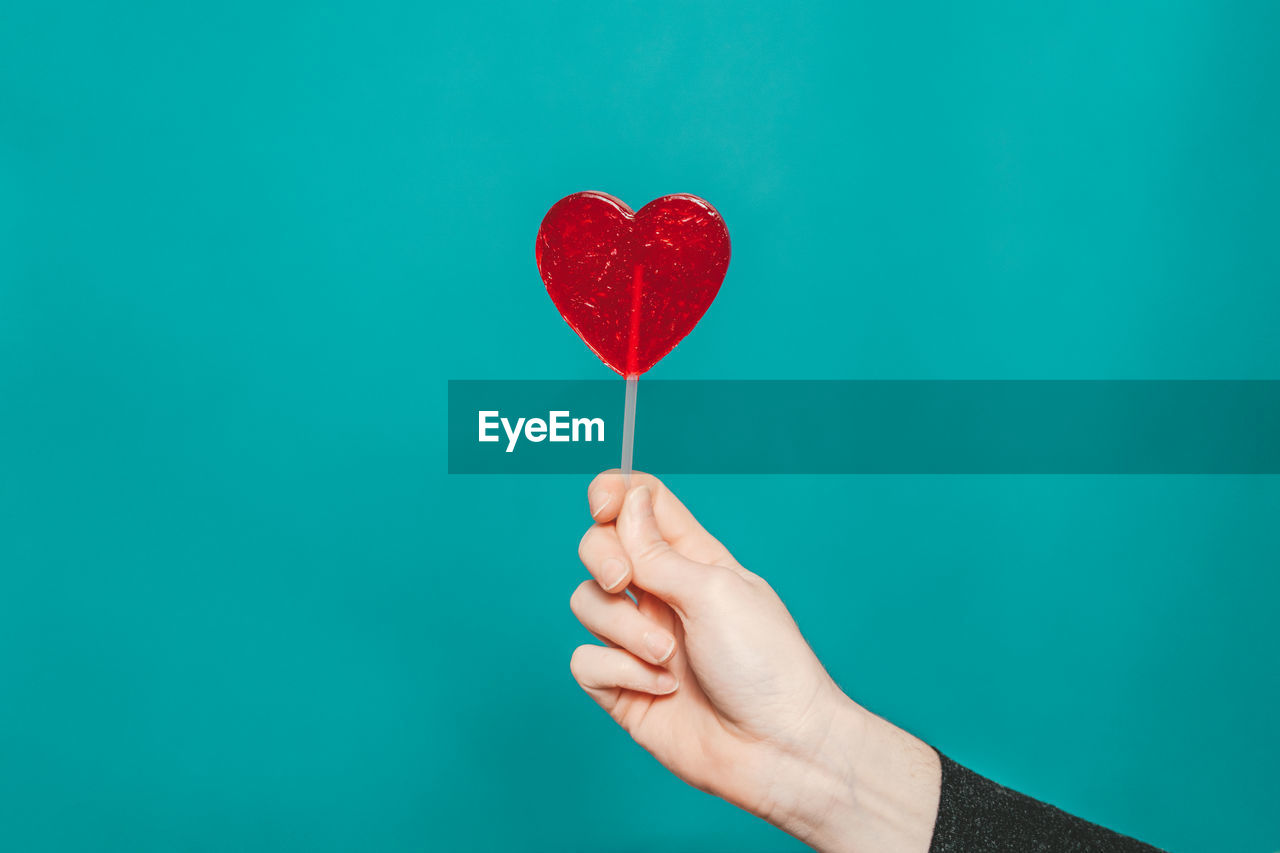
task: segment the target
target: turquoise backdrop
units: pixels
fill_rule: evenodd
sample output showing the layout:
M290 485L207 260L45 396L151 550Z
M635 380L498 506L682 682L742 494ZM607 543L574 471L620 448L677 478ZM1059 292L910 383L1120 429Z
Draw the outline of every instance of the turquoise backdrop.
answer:
M723 292L697 331L652 374L667 378L1280 378L1280 5L1270 2L695 3L49 2L0 5L0 846L13 851L766 851L797 847L777 831L672 779L573 686L566 662L584 635L567 610L586 513L584 477L448 477L444 437L447 378L597 378L609 375L556 316L533 267L533 236L546 207L571 190L605 189L636 205L677 190L710 198L730 225L735 254ZM773 580L834 675L858 700L996 779L1176 851L1280 850L1280 630L1280 482L1274 477L879 477L679 477L671 484L746 564Z

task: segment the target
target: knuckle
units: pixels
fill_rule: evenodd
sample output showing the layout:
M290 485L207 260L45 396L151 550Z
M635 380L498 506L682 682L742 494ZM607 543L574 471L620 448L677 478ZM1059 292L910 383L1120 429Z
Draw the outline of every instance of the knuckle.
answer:
M635 674L629 665L630 661L626 656L618 655L610 659L608 667L609 679L612 683L619 684L635 682Z
M664 540L660 538L656 538L643 547L637 558L641 562L650 563L659 559L667 554L671 551L671 546Z
M730 570L719 567L714 567L705 572L699 585L699 591L701 595L709 599L722 600L731 596L741 588L743 580Z

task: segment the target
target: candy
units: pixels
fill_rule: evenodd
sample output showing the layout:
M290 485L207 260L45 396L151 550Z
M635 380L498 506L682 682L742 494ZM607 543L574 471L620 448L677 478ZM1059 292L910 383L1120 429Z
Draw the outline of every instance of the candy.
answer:
M536 242L536 262L548 292L562 316L604 363L623 376L635 377L645 372L672 350L696 325L716 297L730 260L729 234L719 213L705 200L683 193L655 199L635 213L619 199L600 192L580 192L561 199L545 215Z

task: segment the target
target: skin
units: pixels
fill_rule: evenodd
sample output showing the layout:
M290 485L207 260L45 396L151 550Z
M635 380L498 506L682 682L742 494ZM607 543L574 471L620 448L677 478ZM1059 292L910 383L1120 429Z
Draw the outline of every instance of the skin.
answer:
M742 567L657 478L636 472L628 492L618 471L598 475L587 489L593 524L582 539L578 552L591 577L575 590L569 603L578 620L604 644L576 648L569 667L578 683L637 742L679 778L771 822L820 851L928 851L941 787L939 759L929 746L859 706L839 689L810 649L782 601L762 578Z

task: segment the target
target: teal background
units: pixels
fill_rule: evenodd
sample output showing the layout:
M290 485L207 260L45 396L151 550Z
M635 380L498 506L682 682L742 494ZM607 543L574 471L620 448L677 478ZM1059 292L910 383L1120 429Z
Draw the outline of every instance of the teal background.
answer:
M447 477L446 378L603 378L608 375L556 315L533 268L533 234L546 207L571 190L605 189L635 204L678 190L708 197L729 222L735 254L723 292L697 331L652 373L665 378L1280 378L1280 51L1280 5L1264 2L539 4L49 2L0 5L0 844L11 850L736 850L794 850L781 833L668 777L572 685L566 661L584 636L567 610L586 513L583 477ZM887 477L673 477L672 485L744 562L774 582L834 675L857 699L982 772L1082 815L1179 851L1280 850L1278 595L1280 485L1274 477Z

